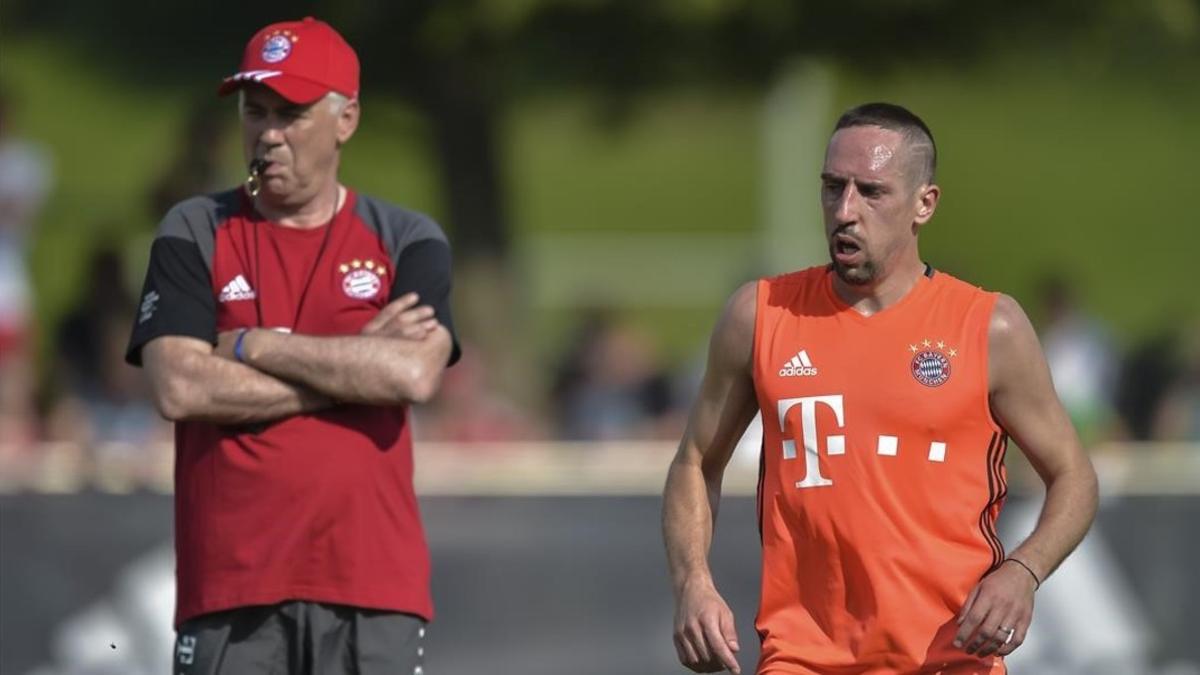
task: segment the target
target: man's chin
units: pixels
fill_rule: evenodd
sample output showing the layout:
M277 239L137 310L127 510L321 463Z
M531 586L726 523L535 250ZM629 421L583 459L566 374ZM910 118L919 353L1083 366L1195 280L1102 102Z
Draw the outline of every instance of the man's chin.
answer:
M875 271L874 266L868 263L856 266L846 266L835 260L832 263L834 271L844 283L857 286L866 285L872 282L875 277Z

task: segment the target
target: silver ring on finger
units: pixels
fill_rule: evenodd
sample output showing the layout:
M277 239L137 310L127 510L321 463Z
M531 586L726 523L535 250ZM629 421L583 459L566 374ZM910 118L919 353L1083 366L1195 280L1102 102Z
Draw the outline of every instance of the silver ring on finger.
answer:
M1015 628L1007 628L1001 627L1001 630L1007 631L1007 634L1002 644L1007 645L1011 643L1014 637L1015 633Z

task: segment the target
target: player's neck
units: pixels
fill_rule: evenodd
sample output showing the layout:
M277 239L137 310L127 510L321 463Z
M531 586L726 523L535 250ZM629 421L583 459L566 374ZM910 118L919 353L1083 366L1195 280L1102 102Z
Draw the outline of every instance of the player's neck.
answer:
M329 222L345 202L346 189L334 180L331 185L321 190L311 199L299 205L275 204L260 196L255 199L255 208L266 219L283 226L299 229L311 229L323 226Z
M833 286L835 292L845 303L864 316L871 316L899 302L915 287L925 273L925 264L915 255L893 268L885 269L884 273L868 284L849 284L834 273Z

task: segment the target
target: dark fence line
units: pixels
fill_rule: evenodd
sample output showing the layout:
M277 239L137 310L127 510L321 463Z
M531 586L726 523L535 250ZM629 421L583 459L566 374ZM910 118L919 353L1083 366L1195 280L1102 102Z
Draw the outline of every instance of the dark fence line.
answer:
M428 664L430 673L679 673L670 639L672 603L659 534L659 500L654 497L442 497L422 499L435 565L434 590L439 615L428 636ZM20 494L0 497L0 668L5 675L46 674L131 675L167 672L170 649L170 556L164 554L172 532L171 498L149 492L123 496L87 492L61 495ZM1038 620L1047 622L1042 632L1061 637L1096 626L1094 620L1075 625L1071 606L1054 608L1049 592L1057 584L1092 583L1107 587L1085 592L1090 597L1124 586L1133 596L1113 600L1124 614L1144 617L1148 655L1154 664L1185 660L1200 664L1200 643L1193 639L1200 620L1200 583L1193 571L1200 552L1194 524L1200 520L1200 496L1148 496L1106 501L1098 521L1098 543L1109 553L1114 575L1095 583L1088 574L1064 567L1039 594ZM726 498L712 556L717 582L737 615L743 670L752 670L757 654L752 622L758 595L759 553L753 498ZM1014 501L1007 512L1027 519L1032 505ZM1125 672L1159 672L1147 666L1125 666ZM1070 659L1051 648L1042 659ZM1039 666L1021 672L1052 672Z

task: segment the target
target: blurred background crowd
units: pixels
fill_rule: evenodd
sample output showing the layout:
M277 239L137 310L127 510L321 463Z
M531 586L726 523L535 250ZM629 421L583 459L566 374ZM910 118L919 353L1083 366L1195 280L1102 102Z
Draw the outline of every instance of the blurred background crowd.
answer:
M667 439L678 437L702 364L705 335L724 298L743 280L817 263L826 258L813 196L822 140L840 108L865 99L895 99L926 116L942 147L943 210L922 238L931 264L1019 298L1037 322L1061 394L1087 441L1200 439L1200 315L1188 259L1199 243L1187 197L1195 158L1197 8L1189 0L1160 0L1135 9L1124 3L1021 3L963 9L946 2L902 5L706 1L695 3L567 2L419 2L312 6L347 33L363 55L364 126L344 155L346 183L434 215L448 229L457 252L456 310L462 317L468 358L448 375L444 396L417 415L420 437L449 441ZM151 409L140 377L120 361L154 227L169 206L191 195L219 190L243 179L233 104L212 97L213 83L234 64L247 28L278 14L264 6L175 21L167 8L141 7L130 17L78 1L53 4L6 2L0 104L0 445L8 456L44 441L147 443L170 435ZM831 29L856 20L849 44Z
M1018 299L1036 322L1058 390L1087 445L1129 452L1181 442L1200 457L1200 305L1195 274L1200 235L1193 198L1200 146L1200 3L1195 0L954 2L663 0L423 0L247 4L217 0L187 9L174 3L8 0L0 5L0 486L18 484L51 457L85 467L116 461L135 468L169 462L171 430L150 405L142 376L122 359L156 222L177 200L239 184L244 177L233 102L215 99L216 83L235 67L245 40L261 24L311 13L331 22L357 47L363 64L363 125L343 153L343 181L354 188L433 215L447 231L455 250L454 306L465 358L448 372L439 398L414 413L418 441L475 444L557 442L558 451L589 451L599 443L678 440L703 367L707 336L725 298L743 281L827 261L817 197L822 148L837 114L860 101L887 100L909 106L929 123L939 144L943 203L921 241L931 265Z

